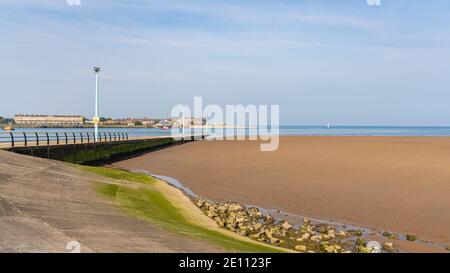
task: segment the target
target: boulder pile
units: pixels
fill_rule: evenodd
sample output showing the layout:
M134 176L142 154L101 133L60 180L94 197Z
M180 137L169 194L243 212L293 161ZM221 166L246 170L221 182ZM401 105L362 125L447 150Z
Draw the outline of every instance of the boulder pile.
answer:
M334 226L327 224L312 224L311 221L305 218L302 225L295 227L286 220L276 221L271 215L262 213L257 207L247 207L235 202L221 204L201 199L195 199L194 204L203 211L203 213L216 222L218 226L260 242L276 246L292 249L299 252L312 253L320 252L323 253L339 253L362 252L367 253L374 252L366 244L365 240L361 237L363 233L359 230L338 230ZM384 251L395 252L394 244L390 243L384 246Z

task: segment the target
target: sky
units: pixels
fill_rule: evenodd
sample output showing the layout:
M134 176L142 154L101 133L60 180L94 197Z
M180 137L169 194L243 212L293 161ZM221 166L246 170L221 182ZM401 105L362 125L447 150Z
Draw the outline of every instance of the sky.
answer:
M377 0L381 5L369 5L366 0L137 0L81 0L81 5L67 5L78 0L0 0L0 116L12 116L16 114L79 114L92 118L94 110L95 77L92 66L100 65L100 115L108 117L165 117L176 104L192 105L194 96L202 96L205 104L280 105L281 124L392 125L450 125L450 0Z

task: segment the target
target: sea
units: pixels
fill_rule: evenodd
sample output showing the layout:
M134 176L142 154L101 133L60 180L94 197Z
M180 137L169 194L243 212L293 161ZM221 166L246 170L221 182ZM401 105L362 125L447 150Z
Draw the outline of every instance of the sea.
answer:
M281 125L278 130L279 135L286 136L442 136L450 136L450 127L430 126L336 126L296 125ZM99 128L99 132L104 133L127 133L129 137L162 136L170 136L173 131L156 128ZM278 133L270 128L229 128L225 129L219 128L215 129L204 129L203 134L212 136L213 135L223 136L224 135L242 135L269 134ZM57 132L60 133L93 133L93 128L16 128L13 134L22 134L24 131L27 135L37 133L40 135L47 133L52 134ZM202 129L191 129L185 128L185 134L202 134ZM175 134L181 134L183 130L179 129ZM8 132L3 131L0 134L6 136Z

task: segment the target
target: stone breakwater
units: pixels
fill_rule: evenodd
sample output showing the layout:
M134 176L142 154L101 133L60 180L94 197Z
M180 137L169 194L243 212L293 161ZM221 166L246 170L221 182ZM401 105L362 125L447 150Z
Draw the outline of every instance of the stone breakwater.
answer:
M305 218L302 225L296 227L285 220L277 221L269 214L265 214L255 207L247 207L238 203L216 203L199 198L195 198L193 203L204 212L203 213L216 222L218 226L260 242L276 246L295 250L299 252L312 253L373 253L382 251L387 252L398 252L393 243L385 243L379 246L367 242L363 237L363 232L359 230L350 229L352 230L338 229L332 225L320 223L314 225L309 219Z

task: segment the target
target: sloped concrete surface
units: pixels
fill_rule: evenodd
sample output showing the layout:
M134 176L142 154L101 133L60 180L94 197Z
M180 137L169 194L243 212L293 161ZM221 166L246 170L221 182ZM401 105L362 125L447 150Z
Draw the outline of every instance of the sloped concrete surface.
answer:
M135 218L126 214L108 200L97 193L93 186L94 181L107 183L109 179L79 170L65 163L15 154L0 150L0 252L70 252L72 241L80 242L81 252L217 252L222 250L205 242L192 239L168 231L158 226Z

